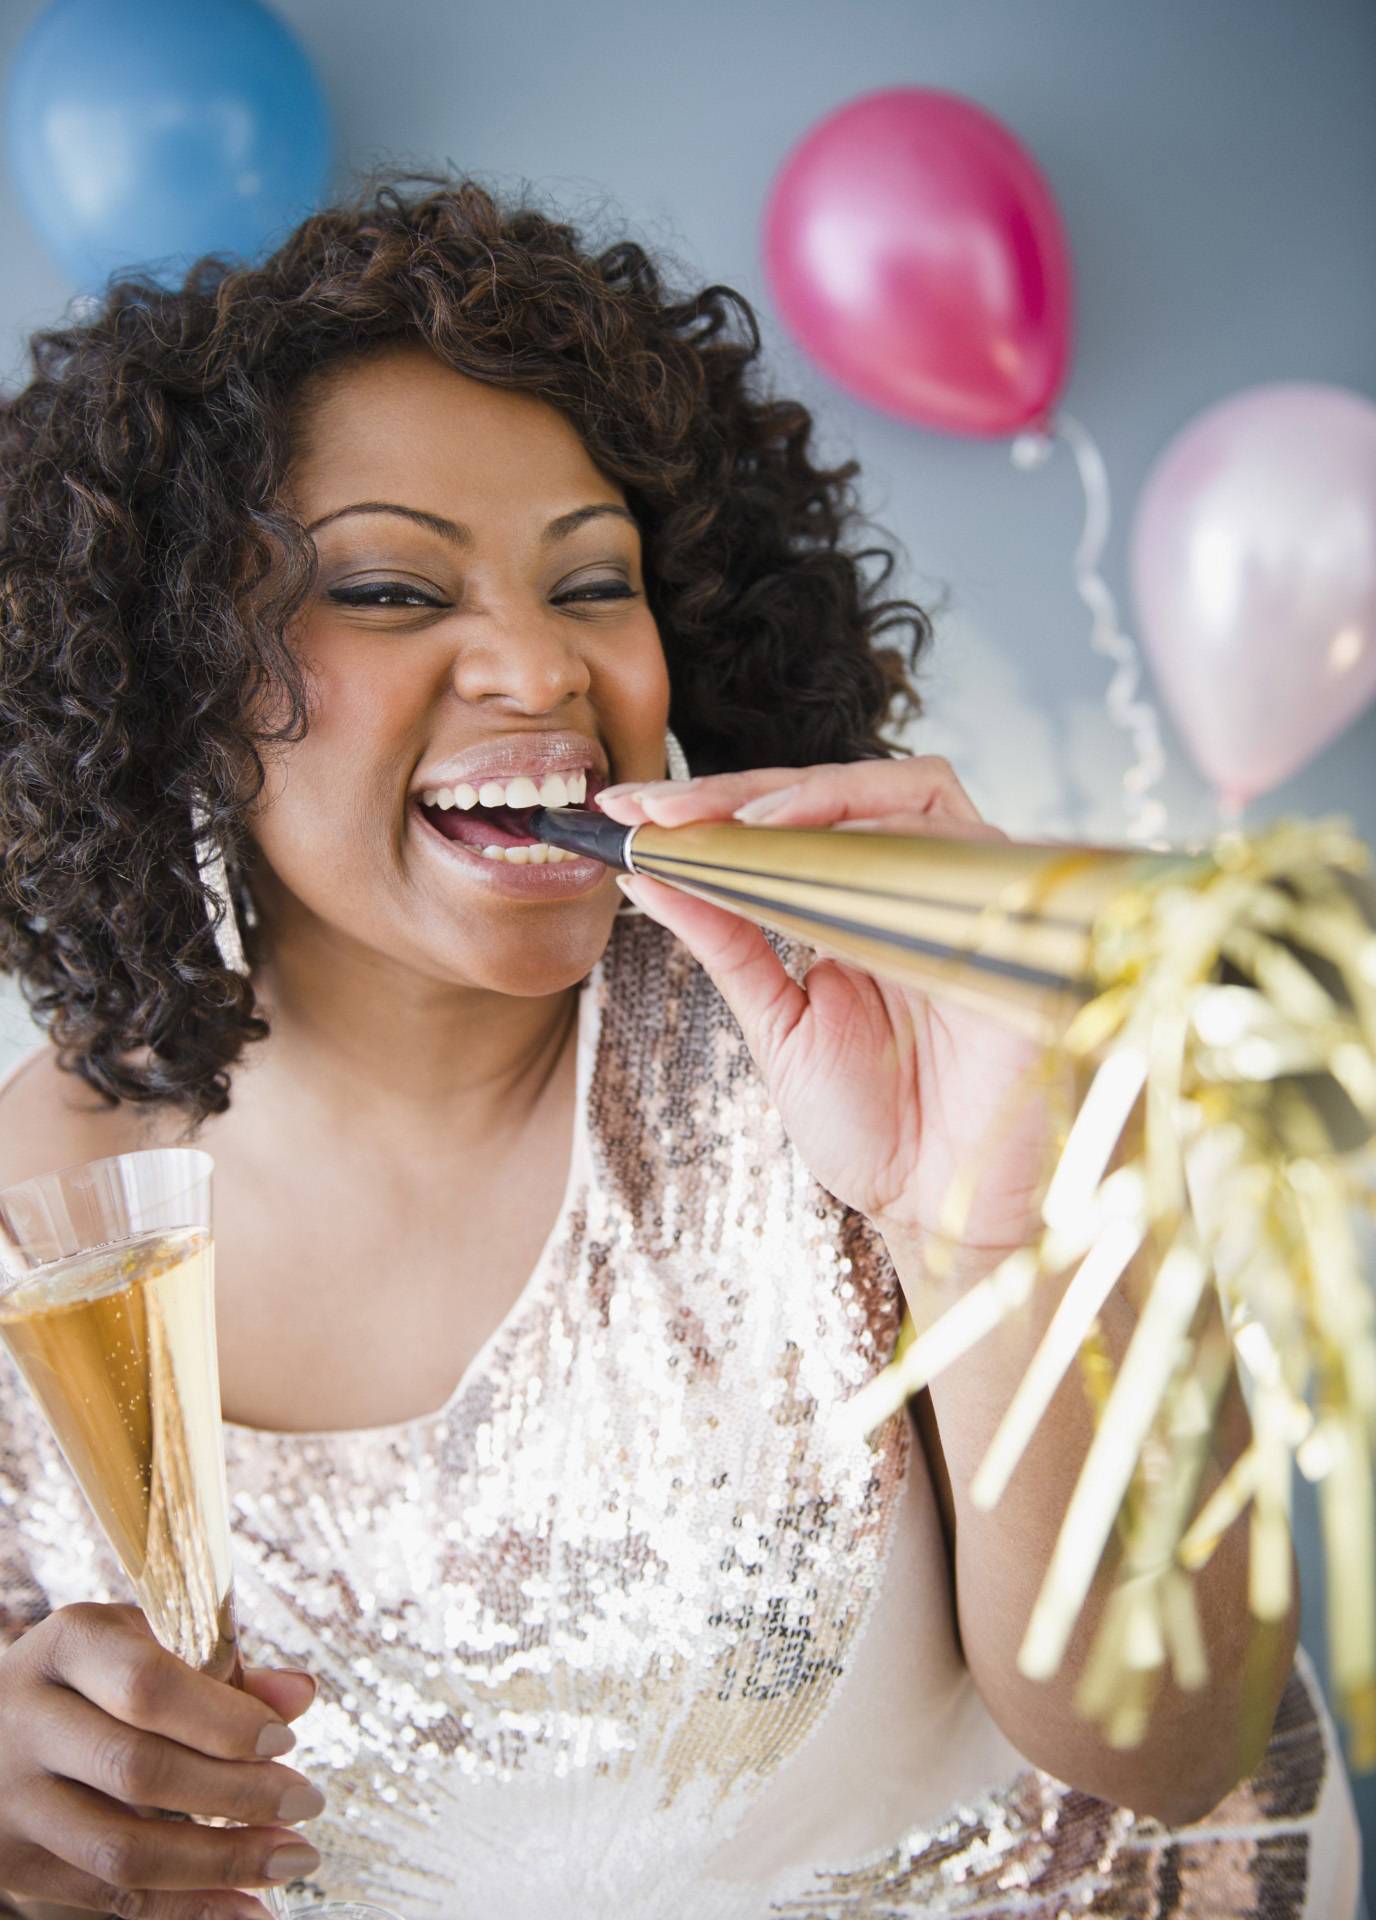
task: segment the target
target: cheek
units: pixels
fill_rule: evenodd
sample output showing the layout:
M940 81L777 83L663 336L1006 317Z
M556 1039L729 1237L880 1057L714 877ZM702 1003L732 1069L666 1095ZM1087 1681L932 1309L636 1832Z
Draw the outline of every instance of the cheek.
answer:
M385 635L370 635L338 641L310 666L308 675L313 729L321 739L337 744L372 736L384 739L413 726L435 691L424 650L400 641L389 648Z
M255 821L256 837L274 865L308 853L313 859L335 859L359 848L362 838L392 837L399 828L411 766L417 755L416 726L424 705L423 689L407 685L404 674L373 656L312 666L306 675L310 719L304 738L279 749L269 763L267 784Z
M667 667L657 631L652 628L643 645L622 656L603 677L597 691L599 705L625 725L642 728L667 716L670 690Z

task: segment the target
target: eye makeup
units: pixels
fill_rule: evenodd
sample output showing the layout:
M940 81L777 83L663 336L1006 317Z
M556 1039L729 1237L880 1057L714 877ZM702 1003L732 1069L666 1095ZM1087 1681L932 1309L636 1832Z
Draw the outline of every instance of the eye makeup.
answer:
M371 607L416 609L420 607L443 607L449 603L430 596L411 584L398 581L382 581L334 588L328 590L328 598L337 604L353 608ZM624 580L587 582L554 597L553 604L594 600L627 600L643 597Z

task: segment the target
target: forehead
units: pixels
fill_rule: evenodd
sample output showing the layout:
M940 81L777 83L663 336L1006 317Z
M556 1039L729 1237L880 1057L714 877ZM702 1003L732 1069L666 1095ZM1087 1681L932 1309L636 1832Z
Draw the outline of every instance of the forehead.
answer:
M304 387L293 411L290 489L302 506L318 512L360 497L408 499L427 487L435 497L414 502L442 511L458 497L560 493L570 488L607 487L570 422L552 406L530 394L494 387L455 371L422 346L407 345L322 370Z

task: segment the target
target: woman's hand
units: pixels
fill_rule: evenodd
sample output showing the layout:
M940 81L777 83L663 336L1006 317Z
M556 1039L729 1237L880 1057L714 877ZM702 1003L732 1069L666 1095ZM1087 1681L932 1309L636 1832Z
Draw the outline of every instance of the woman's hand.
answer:
M982 1175L961 1240L965 1247L1003 1251L1027 1242L1034 1233L1050 1138L1046 1102L1034 1096L1002 1143L991 1150L985 1134L1006 1096L1043 1049L1004 1023L872 975L852 963L828 956L813 962L801 987L791 981L756 924L641 874L626 889L638 904L682 939L730 1005L802 1161L829 1193L869 1217L892 1248L898 1240L919 1252L940 1226L940 1209L950 1180L977 1156ZM767 794L779 801L759 825L1007 839L982 819L945 759L922 756L791 768L764 768L675 782L629 784L602 790L596 804L615 820L672 826L730 821L742 805Z
M29 1911L28 1900L143 1920L266 1920L264 1907L241 1889L288 1881L318 1864L317 1852L286 1824L319 1813L324 1798L304 1777L266 1759L293 1743L284 1723L306 1711L315 1694L308 1675L250 1668L245 1692L196 1672L156 1643L140 1610L134 1606L79 1604L57 1609L0 1654L0 1887ZM141 1817L145 1808L251 1823L228 1830Z

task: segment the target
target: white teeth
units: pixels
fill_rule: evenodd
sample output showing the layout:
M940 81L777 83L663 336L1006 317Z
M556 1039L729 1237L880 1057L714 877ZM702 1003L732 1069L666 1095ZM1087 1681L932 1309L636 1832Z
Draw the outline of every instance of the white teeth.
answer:
M528 846L505 847L494 845L484 846L481 856L486 859L503 860L510 864L556 864L579 857L570 851L541 843Z
M504 806L519 808L582 805L586 800L587 782L586 770L561 774L549 773L538 783L530 776L520 776L508 782L486 781L477 789L468 784L422 790L421 798L424 805L445 810L456 807L467 811L479 805L489 808Z

